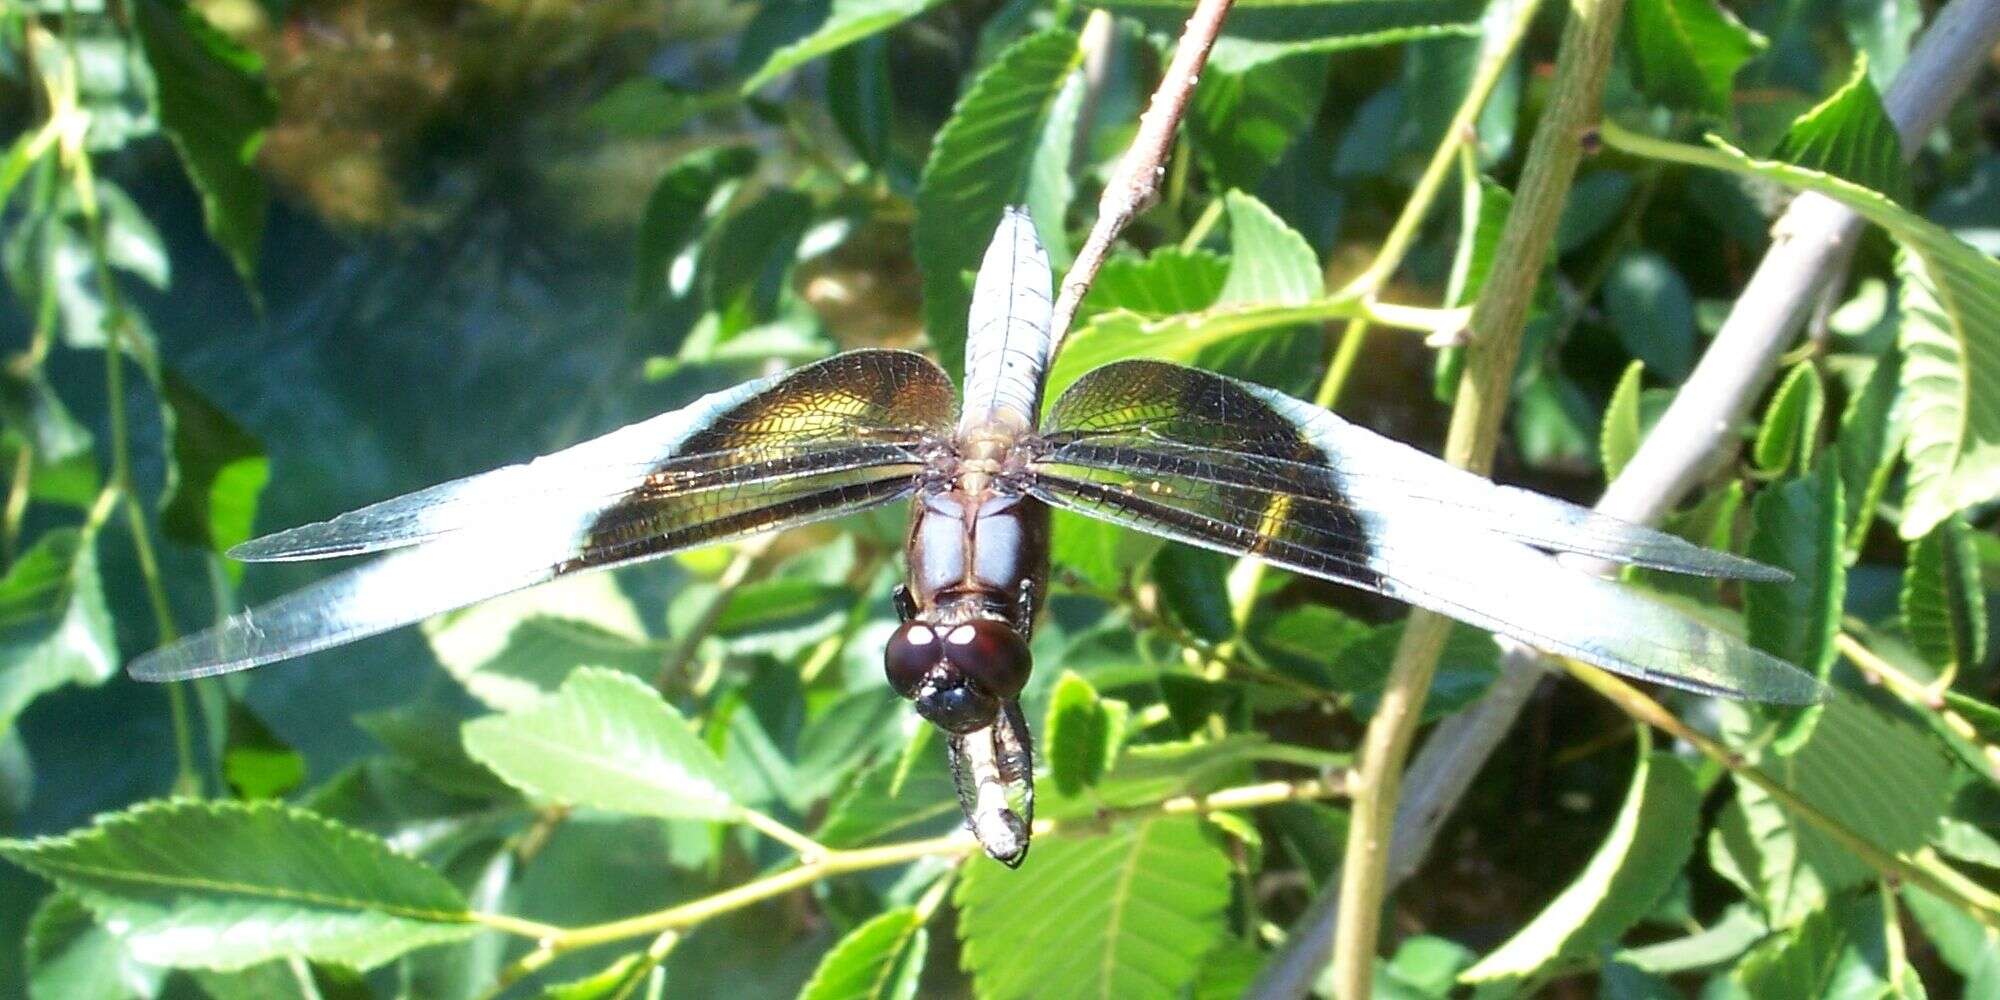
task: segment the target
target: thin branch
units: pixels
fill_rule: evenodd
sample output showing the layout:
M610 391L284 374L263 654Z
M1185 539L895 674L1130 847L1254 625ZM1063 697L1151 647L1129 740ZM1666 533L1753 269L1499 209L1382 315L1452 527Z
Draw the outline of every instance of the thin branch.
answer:
M1182 116L1233 0L1200 0L1184 28L1173 57L1149 103L1132 142L1112 172L1099 201L1097 218L1063 280L1054 308L1052 324L1054 348L1059 348L1073 321L1082 299L1108 256L1114 240L1133 219L1157 200L1166 159Z
M927 858L964 858L980 848L969 832L959 831L949 835L867 848L825 851L817 859L696 900L650 913L578 928L561 928L500 914L474 913L469 918L480 925L536 940L538 946L510 967L511 981L537 970L565 952L617 941L681 931L722 915L839 875L901 865ZM1228 788L1204 795L1181 796L1142 807L1105 811L1068 821L1043 820L1034 825L1036 838L1053 838L1099 832L1118 820L1208 813L1338 797L1346 792L1344 781L1334 777L1289 781L1273 781Z
M1474 308L1465 368L1459 383L1443 457L1454 464L1482 473L1490 469L1529 310L1566 196L1583 153L1584 132L1599 118L1599 100L1616 37L1624 0L1574 0L1559 49L1550 103L1535 131L1483 293ZM1371 989L1388 861L1388 846L1405 758L1452 621L1444 616L1417 610L1408 621L1378 707L1363 739L1340 892L1341 921L1333 940L1335 994L1345 1000L1362 1000Z
M1833 259L1811 234L1829 229L1797 220L1848 211L1824 199L1805 194L1794 200L1776 231L1784 237L1774 242L1745 291L1704 358L1669 408L1674 424L1664 418L1625 469L1597 509L1636 521L1655 521L1699 481L1714 449L1732 440L1731 430L1771 376L1814 292L1826 282ZM1438 724L1407 771L1408 792L1398 810L1390 853L1389 884L1399 884L1416 871L1443 825L1547 673L1533 650L1509 645L1500 677L1476 704ZM1919 144L1970 83L1987 54L2000 39L2000 5L1983 0L1955 0L1934 18L1890 89L1884 103L1908 150ZM1268 965L1251 995L1259 998L1301 996L1318 973L1339 915L1337 893L1328 890L1297 921L1285 947Z

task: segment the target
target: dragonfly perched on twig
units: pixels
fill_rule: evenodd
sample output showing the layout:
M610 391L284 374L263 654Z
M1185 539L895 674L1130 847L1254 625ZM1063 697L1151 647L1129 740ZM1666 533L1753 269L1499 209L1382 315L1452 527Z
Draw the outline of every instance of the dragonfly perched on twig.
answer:
M888 683L944 734L967 824L991 857L1014 866L1027 854L1033 817L1033 746L1018 700L1031 672L1029 640L1047 589L1049 509L1053 507L1379 593L1622 674L1709 694L1790 703L1815 701L1821 688L1811 675L1613 582L1562 567L1552 553L1574 553L1666 571L1755 580L1784 579L1781 571L1522 489L1501 486L1267 387L1151 359L1112 362L1084 374L1043 412L1043 381L1053 354L1050 265L1025 212L1007 210L975 278L962 401L937 363L905 350L856 350L703 397L688 406L538 459L454 481L239 545L230 555L246 561L302 560L376 553L384 555L142 656L130 668L142 680L176 680L238 670L335 646L557 577L627 564L912 499L905 583L894 592L901 623L884 650Z

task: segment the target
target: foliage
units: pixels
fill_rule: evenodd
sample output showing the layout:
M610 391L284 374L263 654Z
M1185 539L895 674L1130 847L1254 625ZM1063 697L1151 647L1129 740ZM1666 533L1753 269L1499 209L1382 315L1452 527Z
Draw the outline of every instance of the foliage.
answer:
M905 526L894 510L612 575L570 578L290 665L160 689L116 676L133 653L324 574L315 564L243 566L223 554L251 536L566 445L762 373L859 345L928 349L957 377L972 271L1003 206L1025 204L1059 271L1073 258L1195 0L972 4L924 0L619 1L588 5L13 0L0 8L0 470L0 997L173 997L1240 996L1302 940L1313 896L1334 890L1350 815L1340 787L1405 632L1399 606L1060 515L1025 709L1038 741L1040 831L1018 871L986 861L965 839L941 740L881 683ZM1628 0L1595 154L1567 193L1514 376L1502 478L1585 501L1648 460L1644 443L1721 332L1786 198L1809 191L1853 208L1872 228L1741 427L1716 428L1716 457L1667 527L1788 570L1791 578L1738 584L1633 571L1627 580L1823 677L1831 697L1800 711L1662 695L1691 728L1669 747L1567 682L1504 744L1407 893L1374 972L1375 995L1985 996L2000 988L2000 706L1992 631L2000 506L2000 150L1969 99L1929 136L1900 136L1884 102L1925 10L1909 0ZM1163 169L1160 202L1138 216L1085 296L1048 389L1113 359L1170 358L1279 388L1431 449L1469 349L1460 337L1504 243L1566 7L1527 0L1236 0ZM1484 633L1456 628L1418 720L1458 713L1493 685L1502 657Z

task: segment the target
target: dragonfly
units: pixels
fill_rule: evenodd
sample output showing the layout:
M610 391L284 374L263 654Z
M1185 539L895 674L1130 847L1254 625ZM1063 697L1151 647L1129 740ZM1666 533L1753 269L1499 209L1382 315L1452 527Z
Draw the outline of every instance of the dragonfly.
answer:
M893 592L900 623L885 644L888 684L943 734L966 825L989 856L1013 867L1026 856L1033 826L1034 744L1019 701L1032 673L1031 637L1048 589L1050 511L1055 508L1387 596L1624 675L1711 695L1799 705L1817 700L1822 686L1808 673L1616 582L1562 565L1559 553L1718 579L1785 580L1783 571L1527 490L1497 484L1273 389L1196 368L1143 358L1114 361L1082 374L1043 410L1044 381L1054 353L1050 264L1025 211L1006 209L974 280L962 396L939 365L918 352L861 348L714 393L681 408L522 464L467 477L242 543L228 555L250 562L378 556L139 657L129 668L137 678L161 682L221 674L323 650L535 584L910 501L906 578Z

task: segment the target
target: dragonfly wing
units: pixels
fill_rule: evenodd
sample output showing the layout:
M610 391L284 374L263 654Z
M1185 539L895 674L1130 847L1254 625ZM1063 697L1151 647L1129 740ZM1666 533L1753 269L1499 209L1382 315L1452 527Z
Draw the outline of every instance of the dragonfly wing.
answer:
M861 349L705 396L685 407L531 461L444 483L316 523L274 533L238 545L229 555L245 561L288 561L365 554L431 541L459 532L594 522L615 505L649 497L695 494L910 460L912 446L926 435L948 432L954 409L951 381L933 361L912 352Z
M831 518L892 502L914 490L916 466L887 466L815 476L710 495L695 504L661 497L621 512L616 520L584 529L582 536L531 524L491 531L460 531L437 541L406 547L249 610L136 659L129 670L141 681L179 680L231 672L340 645L564 575L630 564L678 551Z
M1589 538L1577 543L1560 532L1560 520L1521 524L1545 499L1517 489L1490 503L1454 502L1440 491L1466 479L1490 492L1500 489L1475 476L1453 477L1420 465L1451 468L1412 449L1391 450L1353 442L1369 433L1345 425L1334 450L1318 451L1325 426L1308 427L1252 387L1212 374L1148 361L1108 365L1078 381L1077 388L1107 372L1114 382L1101 391L1123 393L1122 407L1092 406L1102 433L1085 433L1064 418L1068 392L1052 412L1047 449L1035 462L1034 493L1054 505L1207 548L1260 558L1289 569L1378 592L1623 674L1708 693L1792 703L1816 701L1821 685L1801 670L1616 583L1566 569L1542 549L1617 553L1631 561L1736 571L1743 569L1697 547L1650 540L1651 531L1612 520L1629 534L1581 517Z
M1678 537L1532 491L1499 484L1346 421L1327 410L1265 387L1190 368L1157 361L1135 360L1104 365L1079 379L1052 407L1045 431L1051 462L1064 459L1119 466L1168 465L1227 484L1252 480L1278 489L1339 496L1359 506L1400 509L1469 524L1547 551L1574 553L1649 568L1696 575L1761 580L1788 580L1786 572L1734 555L1703 548Z

